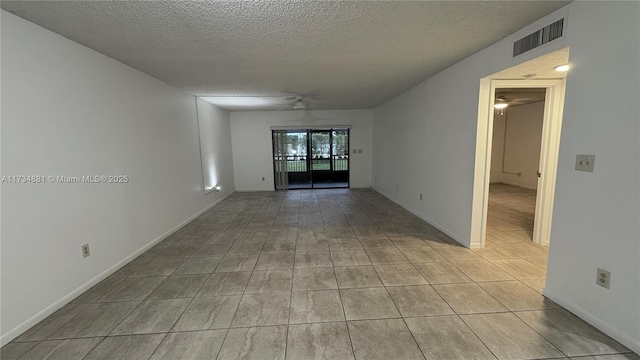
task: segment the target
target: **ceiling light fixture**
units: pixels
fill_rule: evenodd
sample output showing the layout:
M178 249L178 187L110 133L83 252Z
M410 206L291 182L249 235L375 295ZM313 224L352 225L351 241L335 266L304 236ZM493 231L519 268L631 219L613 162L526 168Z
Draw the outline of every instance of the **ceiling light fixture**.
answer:
M306 110L307 108L307 104L304 100L304 97L301 95L296 95L295 98L296 101L293 104L293 110Z
M494 106L495 109L497 114L500 115L504 115L504 110L508 107L508 103L504 102L498 102L500 103L495 103Z
M563 64L565 65L562 65L555 67L555 71L562 72L567 72L569 70L570 66L567 64Z
M305 110L307 107L306 103L300 99L293 104L293 110Z

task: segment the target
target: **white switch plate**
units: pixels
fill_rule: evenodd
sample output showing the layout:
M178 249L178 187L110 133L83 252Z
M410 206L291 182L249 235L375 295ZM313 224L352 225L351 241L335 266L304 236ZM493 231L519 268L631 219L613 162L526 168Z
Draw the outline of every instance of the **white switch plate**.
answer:
M593 172L594 170L595 159L595 155L591 155L579 154L576 157L575 171L580 171Z

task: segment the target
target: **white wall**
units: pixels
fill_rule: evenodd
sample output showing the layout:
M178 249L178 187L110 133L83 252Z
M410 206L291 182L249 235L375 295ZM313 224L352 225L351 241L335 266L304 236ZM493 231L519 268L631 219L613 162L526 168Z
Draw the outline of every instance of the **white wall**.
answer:
M640 231L639 227L640 211L639 86L640 2L587 2L577 1L515 34L523 36L556 20L560 15L568 14L566 37L516 60L511 59L511 44L515 37L509 37L456 64L374 110L374 155L373 172L375 189L436 225L463 244L470 245L471 214L479 85L480 79L545 53L564 47L570 47L570 61L573 67L568 76L553 221L547 286L545 294L631 348L640 353ZM574 160L577 153L597 154L595 173L574 172ZM612 271L612 287L607 291L594 283L598 266ZM617 95L603 103L603 95L613 89ZM419 202L419 193L425 193L424 201Z
M640 106L640 2L618 3L595 2L574 4L570 17L570 60L573 67L568 75L560 149L549 263L549 274L546 290L547 294L592 322L596 323L640 354ZM574 170L576 154L596 154L595 173L578 172ZM611 289L607 290L595 284L596 270L599 266L612 272ZM617 93L615 97L603 97L603 92L613 90Z
M529 189L537 189L538 178L537 173L539 168L544 112L544 102L508 107L504 116L494 116L494 134L492 151L491 182L499 182ZM494 170L499 171L499 175L495 174L498 181L494 181ZM502 154L504 154L504 169L502 169Z
M105 276L132 255L234 190L232 171L218 174L224 192L203 195L195 101L194 97L105 56L6 12L1 11L2 107L2 175L129 175L129 183L123 184L2 184L1 331L3 345ZM222 169L231 169L231 150L229 146L217 154ZM80 245L89 242L92 255L82 259ZM217 139L229 138L230 134L220 132Z
M502 183L502 164L504 152L505 123L506 112L502 115L498 114L494 114L494 120L491 155L490 183Z
M257 111L231 112L231 127L233 151L233 158L236 190L241 191L274 191L271 126L297 126L304 128L339 126L351 126L350 135L350 149L363 149L362 153L350 154L350 187L371 187L372 144L371 139L371 110L318 110L308 112L308 118L305 118L305 113L297 110L295 114L291 111Z
M231 143L230 114L229 112L201 99L197 99L198 124L204 187L206 192L215 191L215 187L219 186L221 191L228 193L232 192L234 188L233 177L233 166L231 150Z

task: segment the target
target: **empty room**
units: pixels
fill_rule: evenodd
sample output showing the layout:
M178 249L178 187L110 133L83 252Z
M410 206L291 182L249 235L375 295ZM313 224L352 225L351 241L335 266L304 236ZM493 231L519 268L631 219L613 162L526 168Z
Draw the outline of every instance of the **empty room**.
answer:
M635 1L251 1L0 1L0 358L4 360L339 359L572 359L595 360L640 359L640 3Z

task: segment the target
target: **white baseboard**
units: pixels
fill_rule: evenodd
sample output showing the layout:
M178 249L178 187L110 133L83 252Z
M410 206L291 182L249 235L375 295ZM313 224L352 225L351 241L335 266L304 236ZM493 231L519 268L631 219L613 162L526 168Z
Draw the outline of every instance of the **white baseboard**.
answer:
M406 205L401 202L393 200L388 196L382 192L375 188L373 190L384 196L388 199L405 209L426 222L436 228L450 237L460 244L466 247L470 247L469 246L466 241L456 234L450 231L436 222L424 216L410 207ZM472 248L476 248L474 245Z
M585 310L575 305L569 301L545 288L543 291L543 295L577 316L601 331L612 338L636 353L636 354L640 354L640 340L629 334L623 333L623 332ZM632 316L635 314L629 314Z
M349 188L352 189L369 189L373 187L370 185L355 185L357 186L350 185Z
M269 189L269 188L267 189L236 189L236 192L272 192L276 190L272 189Z
M45 308L15 327L0 336L0 347L5 345L59 309L66 305L74 299L98 283L114 273L135 258L140 255L184 226L234 193L230 192L179 224L167 232L148 243L144 246L107 269L101 273L80 286L49 306Z

